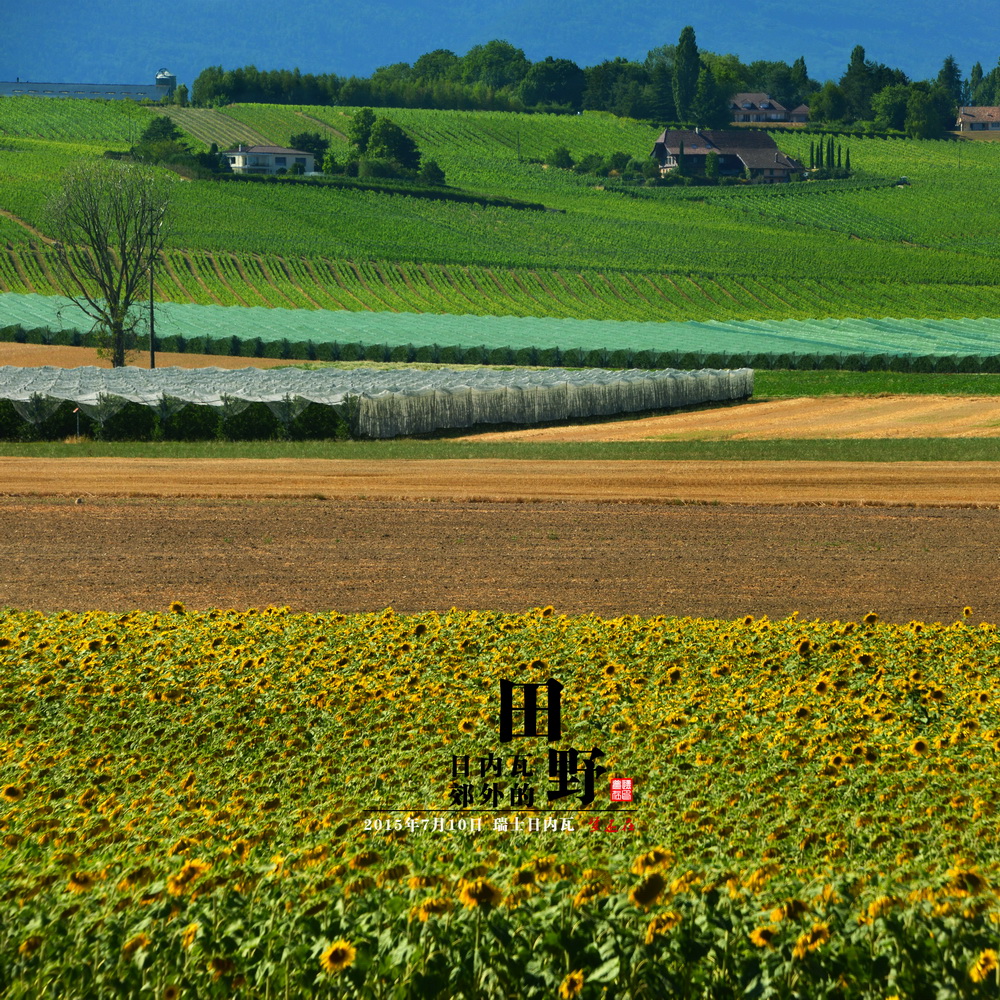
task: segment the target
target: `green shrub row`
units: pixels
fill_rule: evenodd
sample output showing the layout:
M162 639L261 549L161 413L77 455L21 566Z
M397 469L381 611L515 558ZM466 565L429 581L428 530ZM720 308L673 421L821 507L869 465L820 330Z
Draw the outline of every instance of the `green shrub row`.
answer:
M549 211L546 205L505 196L489 196L448 188L431 187L383 178L376 181L339 175L328 175L321 178L247 174L213 174L211 180L230 183L272 184L355 190L393 195L401 195L417 198L541 212Z
M347 361L618 369L729 369L882 371L926 373L1000 373L1000 355L914 355L854 353L741 353L608 349L465 346L364 344L360 342L264 341L260 337L243 339L237 336L221 339L173 335L157 338L157 350L162 352L326 362ZM26 329L21 326L0 327L0 341L53 345L96 346L92 336L75 330L52 331L47 328Z
M342 439L350 436L349 424L330 406L311 403L285 427L264 403L252 403L240 413L227 415L218 407L189 404L165 420L152 408L136 403L128 403L101 425L76 408L72 401L63 402L52 415L36 426L21 418L10 400L0 398L0 441L52 441L80 435L103 441L198 440L253 441L268 440L317 440Z

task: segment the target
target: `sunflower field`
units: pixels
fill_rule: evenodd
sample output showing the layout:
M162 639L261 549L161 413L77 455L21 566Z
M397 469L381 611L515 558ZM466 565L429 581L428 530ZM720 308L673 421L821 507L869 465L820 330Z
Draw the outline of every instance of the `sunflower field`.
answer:
M0 996L29 998L203 998L772 997L942 998L1000 996L1000 786L1000 653L997 625L977 624L967 608L950 624L780 620L565 617L546 607L524 613L298 614L286 608L192 612L178 602L162 613L0 612Z

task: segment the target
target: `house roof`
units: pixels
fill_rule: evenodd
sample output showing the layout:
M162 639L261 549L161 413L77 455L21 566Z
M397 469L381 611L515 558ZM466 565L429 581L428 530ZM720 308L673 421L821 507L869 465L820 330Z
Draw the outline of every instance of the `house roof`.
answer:
M761 92L753 93L739 93L732 96L730 102L731 108L737 110L763 110L788 111L785 107L765 93Z
M1000 121L1000 107L982 106L984 107L960 107L958 119L963 120L990 121Z
M754 169L783 168L793 170L802 170L803 166L800 162L790 157L778 150L773 151L761 149L746 149L737 151L737 154L746 167Z
M651 155L662 159L669 155L677 155L682 141L685 156L705 156L713 150L722 155L736 155L746 168L763 169L778 167L794 170L803 170L802 164L779 150L773 138L765 132L745 130L698 130L665 129L658 138Z
M790 114L804 114L808 115L810 111L809 106L804 103L791 110Z
M306 156L313 156L314 154L304 151L286 148L273 145L255 145L251 146L241 146L238 148L230 149L223 151L224 155L242 153L267 154Z
M665 129L657 139L652 155L674 154L679 150L680 142L684 143L685 155L705 155L713 149L721 153L736 153L742 150L752 149L777 150L777 145L766 132L753 130L705 130Z

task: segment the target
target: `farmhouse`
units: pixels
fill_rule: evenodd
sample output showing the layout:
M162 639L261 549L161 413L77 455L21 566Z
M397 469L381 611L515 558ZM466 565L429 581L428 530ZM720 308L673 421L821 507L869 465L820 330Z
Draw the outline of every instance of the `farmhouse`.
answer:
M754 123L783 122L804 123L808 121L809 107L802 104L791 111L765 93L740 93L732 96L729 104L733 123Z
M0 82L0 96L38 96L68 99L99 99L110 100L159 101L172 96L177 84L176 76L165 69L159 69L153 85L131 84L30 83L26 81Z
M960 107L956 125L959 131L1000 131L1000 107Z
M804 165L780 151L772 138L764 132L735 130L666 129L657 139L651 154L660 163L661 173L665 174L677 169L682 156L685 171L691 174L704 174L708 154L714 152L718 155L719 176L746 176L761 183L779 183L789 181L793 173L803 172Z
M277 174L291 171L297 166L301 166L303 174L314 172L314 155L307 152L269 145L239 146L235 149L224 151L222 155L226 157L234 173L251 174Z

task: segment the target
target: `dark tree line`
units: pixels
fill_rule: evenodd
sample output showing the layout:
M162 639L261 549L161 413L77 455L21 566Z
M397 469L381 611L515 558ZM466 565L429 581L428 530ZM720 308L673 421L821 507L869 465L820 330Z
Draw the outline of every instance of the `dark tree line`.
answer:
M765 60L744 63L735 55L699 51L692 27L684 27L677 42L651 49L642 63L618 57L584 69L570 60L548 57L532 64L521 49L499 39L471 48L463 57L445 48L424 54L414 62L379 67L370 77L302 74L297 70L260 71L252 66L226 71L220 66L206 68L193 84L192 99L199 106L246 102L385 107L567 112L593 110L646 120L723 127L729 120L729 99L738 92L764 93L789 109L808 104L811 121L870 131L899 130L915 136L935 136L952 127L958 106L969 104L1000 104L1000 64L986 74L978 62L965 80L953 55L946 58L936 79L912 82L903 71L869 59L862 45L854 47L841 78L820 83L810 78L803 58L788 62Z
M738 90L766 90L778 99L798 103L819 85L808 79L803 59L791 65L759 61L745 66L737 58L698 51L692 27L686 27L677 44L659 46L641 63L618 58L585 69L570 60L550 57L531 64L522 50L500 39L472 48L463 57L443 48L420 56L413 64L399 63L379 68L369 78L306 74L287 70L259 71L254 65L226 71L220 66L205 68L192 85L192 100L198 106L211 106L233 103L317 104L362 107L392 107L567 112L597 110L655 121L682 121L695 112L722 115L721 106Z

